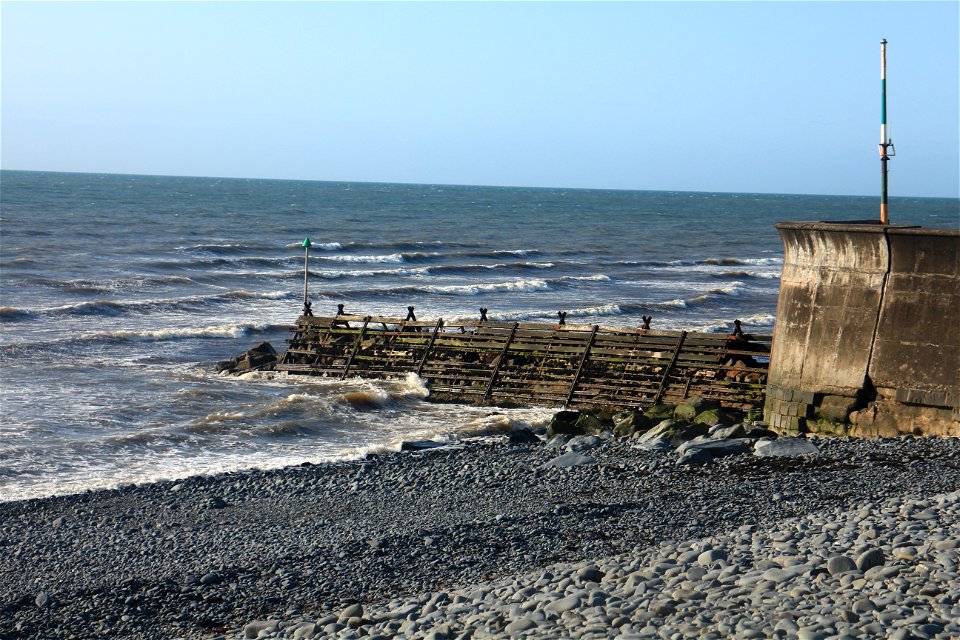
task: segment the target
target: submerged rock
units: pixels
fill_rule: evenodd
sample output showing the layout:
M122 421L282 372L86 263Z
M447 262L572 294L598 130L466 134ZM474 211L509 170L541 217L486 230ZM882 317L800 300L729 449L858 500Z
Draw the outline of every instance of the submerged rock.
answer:
M421 451L438 448L444 446L444 443L430 440L421 440L419 441L403 441L400 447L400 451Z
M269 342L263 342L246 352L229 360L216 363L217 371L233 374L239 374L259 370L271 370L278 360L278 354Z
M508 435L508 441L511 446L525 445L528 444L542 444L541 440L534 432L527 428L522 428L510 432Z
M585 433L582 427L578 425L578 420L581 412L564 410L557 413L553 416L547 428L547 434L548 440L559 434L578 435L582 435Z

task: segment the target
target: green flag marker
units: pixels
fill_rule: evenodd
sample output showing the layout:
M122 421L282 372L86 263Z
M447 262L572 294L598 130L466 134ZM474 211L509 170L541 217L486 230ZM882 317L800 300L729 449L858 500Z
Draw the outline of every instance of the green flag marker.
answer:
M304 307L304 315L312 315L309 313L308 292L308 261L309 249L311 245L310 237L306 237L301 246L305 249L304 256L304 293L303 297Z

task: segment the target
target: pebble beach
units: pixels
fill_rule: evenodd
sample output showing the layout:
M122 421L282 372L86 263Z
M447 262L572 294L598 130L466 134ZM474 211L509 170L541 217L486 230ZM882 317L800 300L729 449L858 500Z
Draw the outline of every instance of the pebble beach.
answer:
M606 437L544 440L503 436L430 449L383 454L352 461L206 476L40 499L0 503L0 629L11 638L480 638L484 637L577 638L955 638L960 636L960 585L958 578L960 442L957 438L815 439L816 454L768 458L745 452L698 464L680 464L677 451L648 451L631 438Z

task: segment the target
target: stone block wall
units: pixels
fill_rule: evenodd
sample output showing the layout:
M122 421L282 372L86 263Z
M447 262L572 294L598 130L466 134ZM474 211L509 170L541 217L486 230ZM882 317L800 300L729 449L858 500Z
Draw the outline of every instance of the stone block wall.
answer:
M764 415L773 428L783 431L807 431L875 435L919 434L960 435L960 231L895 227L864 223L782 223L777 226L784 244L785 254Z

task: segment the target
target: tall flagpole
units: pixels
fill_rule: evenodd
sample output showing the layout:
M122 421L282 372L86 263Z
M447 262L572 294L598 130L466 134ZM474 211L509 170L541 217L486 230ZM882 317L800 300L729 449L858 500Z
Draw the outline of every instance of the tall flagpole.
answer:
M886 90L886 39L881 39L881 118L879 151L881 158L881 191L880 220L881 224L889 224L888 205L888 166L889 158L895 156L895 149L888 130L887 119Z

